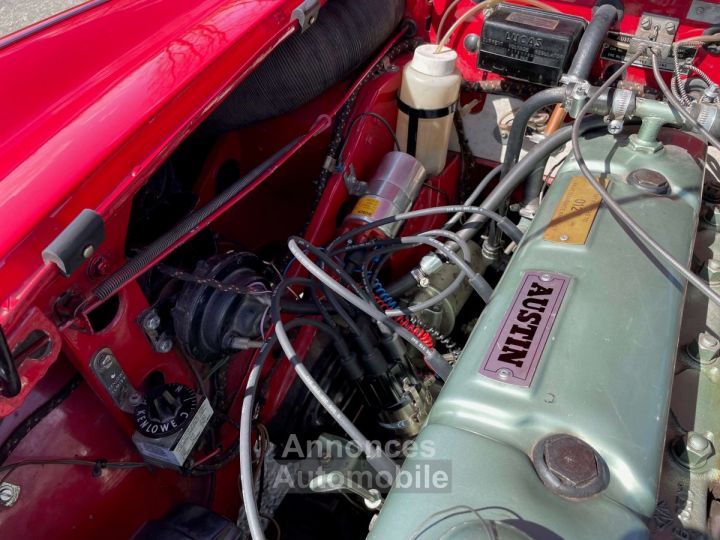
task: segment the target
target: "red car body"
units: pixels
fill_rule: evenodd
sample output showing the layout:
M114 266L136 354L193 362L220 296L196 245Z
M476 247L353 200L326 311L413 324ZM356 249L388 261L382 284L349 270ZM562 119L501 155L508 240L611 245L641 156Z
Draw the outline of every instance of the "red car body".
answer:
M99 0L0 39L0 105L3 111L0 124L0 269L0 324L12 349L34 328L42 328L51 339L51 350L43 358L20 365L23 389L17 398L0 398L0 441L79 370L86 382L24 439L13 453L13 460L71 457L117 461L139 459L129 437L133 429L129 417L117 409L89 370L86 359L103 347L112 347L130 378L140 382L151 369L161 369L178 382L190 381L191 374L174 352L160 357L152 351L135 320L148 305L137 284L131 283L120 292L120 312L101 331L88 331L85 306L73 306L79 317L71 324L58 326L53 316L55 300L70 289L82 296L125 262L124 248L131 198L150 176L230 91L283 40L299 29L293 13L300 0ZM143 522L160 516L180 502L195 501L227 516L236 516L240 504L237 486L237 464L233 462L215 477L182 477L169 470L103 470L96 476L91 469L51 466L18 468L12 472L12 482L21 485L20 504L0 511L0 530L3 537L128 538ZM96 210L105 220L106 240L87 264L69 280L54 266L44 264L40 252L85 208ZM287 126L313 128L303 142L320 157L327 138L326 128L353 85L337 87L300 113L267 122L265 141L268 153L288 141L293 130L275 129ZM691 1L652 0L626 3L622 29L632 32L642 11L652 11L683 18ZM407 11L424 33L448 2L409 1ZM399 80L397 75L374 82L365 109L393 102ZM325 213L337 212L339 202L330 186L328 200L315 215L313 233L318 242L326 241L334 229L324 222ZM552 2L565 12L589 18L591 0ZM684 19L678 38L695 35L707 25ZM276 381L273 392L278 401L293 379L291 375ZM471 80L475 70L461 49L461 70ZM710 73L718 71L715 59L709 56L697 64ZM369 128L364 137L385 138L387 133ZM371 154L370 145L356 144L350 151ZM645 83L646 72L634 69L632 78ZM227 143L235 151L244 144L242 136ZM341 178L334 178L335 191L343 189ZM467 32L482 22L469 22Z

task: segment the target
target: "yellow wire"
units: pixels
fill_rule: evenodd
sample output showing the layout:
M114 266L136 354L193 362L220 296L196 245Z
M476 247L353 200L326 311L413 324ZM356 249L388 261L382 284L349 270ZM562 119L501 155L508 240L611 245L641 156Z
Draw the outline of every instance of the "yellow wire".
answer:
M462 0L453 0L446 8L439 22L436 33L436 41L442 34L442 30L450 14L457 6Z

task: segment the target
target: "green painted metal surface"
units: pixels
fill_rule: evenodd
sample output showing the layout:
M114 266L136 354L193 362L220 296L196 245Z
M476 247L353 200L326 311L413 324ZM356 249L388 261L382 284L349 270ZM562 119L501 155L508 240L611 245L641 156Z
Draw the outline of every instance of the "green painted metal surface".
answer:
M640 250L604 206L600 208L585 245L570 246L544 240L542 236L571 177L579 175L575 161L569 158L548 191L536 217L473 332L458 363L433 408L417 443L428 451L405 461L404 470L411 470L424 460L440 460L437 466L451 469L448 490L392 490L369 536L374 539L421 538L490 538L485 520L501 521L535 538L596 539L647 537L646 523L655 508L677 344L686 284ZM689 263L697 224L703 173L695 158L680 146L704 151L694 138L676 131L664 130L665 147L654 155L633 151L625 137L600 136L582 140L582 152L592 171L610 178L609 193L677 258ZM526 270L561 273L572 278L530 387L515 386L482 376L478 371ZM538 440L555 433L569 433L586 441L601 455L610 469L610 486L602 493L586 499L568 500L550 492L537 476L529 456ZM626 183L627 174L642 167L665 174L672 191L666 196L652 195Z

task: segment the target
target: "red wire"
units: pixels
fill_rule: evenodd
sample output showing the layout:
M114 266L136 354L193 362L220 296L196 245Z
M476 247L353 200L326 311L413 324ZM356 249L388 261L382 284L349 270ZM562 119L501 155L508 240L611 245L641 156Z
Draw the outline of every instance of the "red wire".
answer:
M434 344L432 336L424 329L418 325L414 324L404 316L393 317L395 321L414 335L426 346L432 348ZM375 295L375 300L381 308L385 310L392 309L381 298Z

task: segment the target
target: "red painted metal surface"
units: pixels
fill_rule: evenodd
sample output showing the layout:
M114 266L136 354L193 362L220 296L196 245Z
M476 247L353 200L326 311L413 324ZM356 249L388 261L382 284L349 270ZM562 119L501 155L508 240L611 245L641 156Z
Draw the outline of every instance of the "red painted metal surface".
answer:
M298 2L285 0L178 0L171 2L113 0L51 25L38 25L27 37L0 39L0 71L11 84L0 85L0 100L8 105L0 127L0 214L13 224L0 234L0 322L14 346L27 334L27 320L43 327L63 347L39 361L27 360L20 370L27 384L21 399L0 402L0 416L13 412L0 427L0 441L77 370L86 381L25 438L10 459L75 457L139 460L130 439L132 427L128 416L117 409L89 369L89 359L101 348L110 346L135 386L141 386L150 373L159 369L168 380L193 384L189 367L176 351L163 355L154 352L136 321L149 304L135 282L119 293L119 309L103 329L92 331L86 316L59 332L52 327L53 300L68 289L82 296L122 264L131 197L157 167L239 81L296 27L289 15ZM147 519L158 518L178 502L191 501L206 504L234 520L240 504L237 489L237 466L234 461L217 475L212 502L209 478L186 478L170 471L105 471L96 479L83 467L51 466L20 468L0 478L22 485L21 503L0 514L0 530L9 537L127 538ZM301 146L212 227L228 242L250 249L283 241L304 219L304 211L329 138L324 121L334 116L357 83L342 83L297 112L228 136L213 152L197 187L203 201L209 198L219 165L232 156L247 170L296 134L315 129ZM61 277L53 266L43 267L39 252L84 208L96 208L105 218L108 237L94 257L71 280ZM348 139L344 163L353 163L360 178L368 177L393 142L379 122L366 117ZM333 174L305 237L321 245L332 239L349 199L341 174ZM370 82L359 97L352 115L367 110L378 112L394 126L399 70ZM415 207L443 204L456 198L460 159L454 155L443 174L429 181L433 188L423 190ZM653 2L627 2L621 30L633 33L640 13L644 10L684 17L691 0ZM273 377L260 418L267 421L277 411L295 376L285 362ZM450 0L410 0L407 6L422 36L437 21ZM241 388L251 353L237 356L228 377L230 388ZM295 181L277 219L262 214L279 189ZM551 3L565 12L589 18L591 0ZM489 76L474 70L474 60L459 46L461 70L470 81ZM403 252L390 265L395 273L406 271L419 254ZM309 348L315 331L303 330L294 341L301 358ZM408 224L407 233L440 225L442 216ZM451 43L461 44L464 33L480 31L481 18L460 28ZM679 37L700 34L702 24L683 20ZM234 444L237 434L229 424L221 429L223 445ZM700 66L714 74L718 71L714 58L701 53ZM633 70L630 76L639 81L650 80L646 70ZM235 400L228 414L237 419L239 401ZM459 14L475 3L465 0L458 8Z
M0 70L5 80L14 82L0 86L0 100L7 104L0 133L0 215L13 216L13 226L0 235L0 256L3 260L4 279L0 283L0 323L11 324L17 303L34 299L38 288L59 277L55 271L42 271L41 250L84 208L98 209L112 229L112 220L149 175L249 70L298 25L290 19L294 3L283 0L252 1L212 0L180 0L173 2L147 2L143 0L113 0L0 49Z
M189 501L205 505L209 499L210 477L186 478L172 471L153 469L105 470L96 478L92 467L59 465L25 466L0 475L0 479L21 486L21 493L17 504L0 512L0 529L4 538L128 539L146 520L160 518L174 506ZM30 459L71 458L94 460L100 458L116 461L141 461L125 433L103 412L104 406L84 383L66 400L33 429L32 436L24 438L12 455L12 462Z

